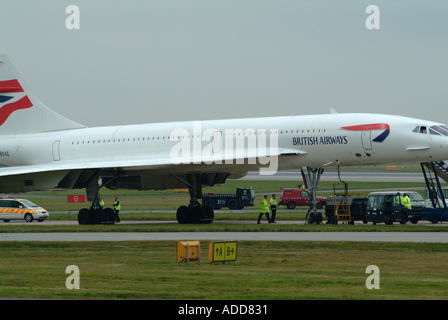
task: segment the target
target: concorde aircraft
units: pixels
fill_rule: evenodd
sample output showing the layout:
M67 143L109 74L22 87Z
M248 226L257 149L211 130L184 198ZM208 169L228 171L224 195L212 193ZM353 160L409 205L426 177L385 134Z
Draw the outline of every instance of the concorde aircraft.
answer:
M439 161L448 158L448 127L440 123L394 115L374 114L340 114L333 111L329 114L201 121L189 121L89 128L65 118L44 105L33 95L5 55L0 55L0 163L9 166L0 168L0 192L4 193L51 189L86 189L87 199L92 203L91 207L80 210L77 221L81 224L113 222L113 209L100 209L98 202L100 188L150 190L188 187L190 194L190 204L177 208L178 223L211 223L214 218L213 208L202 206L198 200L202 198L202 187L223 183L228 179L242 177L249 171L257 171L266 175L285 169L300 169L315 199L320 176L325 168L347 166ZM314 203L308 216L310 222L317 213Z

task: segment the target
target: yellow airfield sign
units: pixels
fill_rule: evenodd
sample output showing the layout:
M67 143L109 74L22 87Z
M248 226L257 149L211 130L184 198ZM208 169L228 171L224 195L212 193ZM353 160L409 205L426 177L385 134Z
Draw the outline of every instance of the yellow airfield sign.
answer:
M209 260L212 264L212 262L218 262L237 261L237 241L227 241L225 242L211 242L209 246Z

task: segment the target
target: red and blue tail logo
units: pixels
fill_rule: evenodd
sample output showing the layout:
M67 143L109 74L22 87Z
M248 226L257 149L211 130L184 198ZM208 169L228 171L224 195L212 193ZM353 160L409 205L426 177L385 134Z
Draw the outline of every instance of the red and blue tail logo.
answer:
M353 126L341 127L343 129L353 131L374 130L384 130L383 132L374 139L371 141L378 142L383 142L388 136L390 132L390 127L388 124L384 123L374 123L376 124L371 124L357 125Z
M26 109L32 107L33 105L21 86L17 80L8 80L6 81L0 81L0 127L4 123L13 112L22 109Z

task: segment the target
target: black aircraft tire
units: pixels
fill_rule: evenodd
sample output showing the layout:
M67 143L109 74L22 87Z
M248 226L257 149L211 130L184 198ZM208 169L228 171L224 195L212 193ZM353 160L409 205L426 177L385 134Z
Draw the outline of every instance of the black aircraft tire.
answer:
M188 207L184 206L180 206L177 211L176 215L178 223L181 224L187 224L189 219L188 220L188 215L189 211Z
M90 210L84 208L80 210L78 214L78 221L79 225L85 225L90 224Z
M107 219L108 221L115 222L115 213L113 209L111 208L106 208L105 210L104 208L105 215L106 213Z
M96 209L91 213L92 217L92 224L101 224L102 220L103 222L104 210L102 209Z
M209 224L213 222L214 218L214 211L212 207L206 205L202 207L205 212L206 219L211 219L213 220L202 222L205 224Z
M205 214L202 207L200 206L194 206L192 211L190 215L189 223L194 224L201 224L202 216L205 215Z

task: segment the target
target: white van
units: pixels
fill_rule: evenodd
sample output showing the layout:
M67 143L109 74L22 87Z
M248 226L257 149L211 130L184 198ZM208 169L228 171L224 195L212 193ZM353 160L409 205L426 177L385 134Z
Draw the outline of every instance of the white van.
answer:
M408 194L411 201L411 207L413 210L417 209L421 209L425 207L425 200L418 192L414 191L387 191L383 192L373 192L369 194L370 197L370 195L374 196L395 195L399 193L402 198L404 194Z
M49 218L49 213L43 208L39 206L31 201L24 199L12 199L9 198L5 199L0 199L0 219L5 222L9 222L11 220L18 220L23 219L28 222L31 222L35 219L40 222L41 222Z
M425 204L427 208L433 208L433 206L429 196L428 190L429 189L425 188ZM445 202L448 206L448 188L444 187L441 189L445 200ZM439 205L442 209L443 207L443 202L439 197L438 199Z

